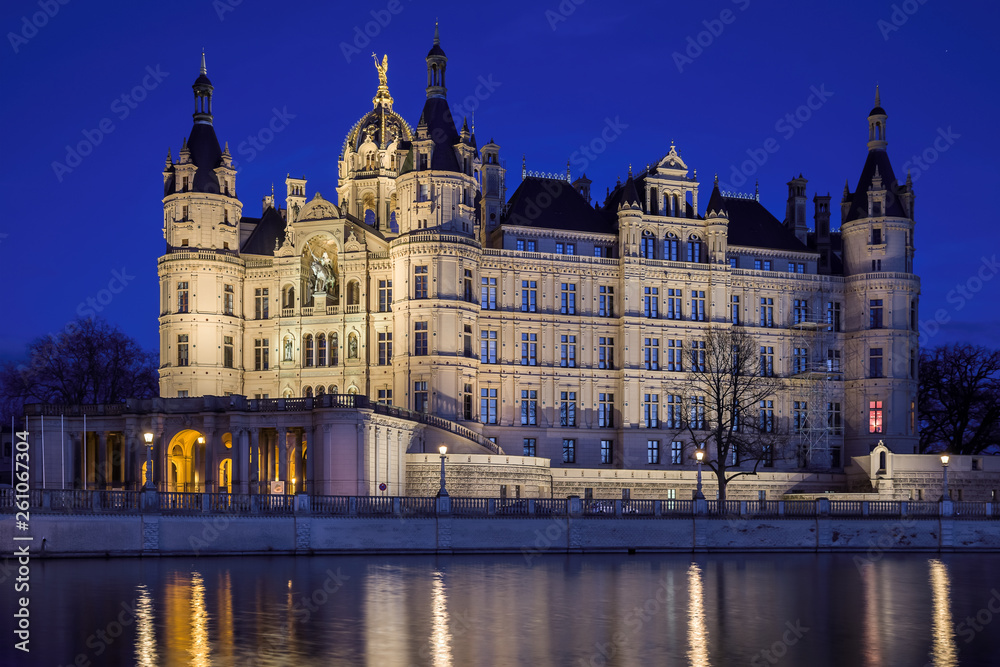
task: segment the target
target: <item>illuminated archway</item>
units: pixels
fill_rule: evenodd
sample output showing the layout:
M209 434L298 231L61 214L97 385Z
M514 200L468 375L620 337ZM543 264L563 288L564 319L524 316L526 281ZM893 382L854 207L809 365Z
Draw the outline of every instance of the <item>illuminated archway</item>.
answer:
M195 460L204 461L204 455L196 457L195 451L199 438L204 438L204 434L195 430L187 429L179 432L172 438L166 449L167 453L167 490L173 492L199 492L203 478L199 471L195 469Z

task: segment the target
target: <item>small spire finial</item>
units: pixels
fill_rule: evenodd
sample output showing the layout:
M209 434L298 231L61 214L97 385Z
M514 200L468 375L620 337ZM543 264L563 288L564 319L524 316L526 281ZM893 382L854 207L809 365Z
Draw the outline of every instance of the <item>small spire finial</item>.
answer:
M203 75L207 75L207 72L204 47L201 56L201 60L200 73Z
M628 177L631 178L632 176L632 166L630 162L629 164L628 173Z
M875 106L878 107L880 106L880 96L879 85L877 82L876 89Z
M714 180L714 185L717 187L719 183L718 173L715 173Z
M436 18L435 23L434 45L440 45L440 41L439 26L438 20Z

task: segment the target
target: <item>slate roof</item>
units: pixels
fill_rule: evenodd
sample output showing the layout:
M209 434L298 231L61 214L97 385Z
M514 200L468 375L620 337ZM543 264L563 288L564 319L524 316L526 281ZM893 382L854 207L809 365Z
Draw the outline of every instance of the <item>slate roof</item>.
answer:
M887 204L884 215L891 217L907 217L900 198L891 194L902 192L903 188L899 186L893 171L887 152L880 149L869 150L869 152L855 191L851 196L851 206L844 222L868 217L868 190L871 185L877 167L884 188L890 193L886 198Z
M433 146L429 168L434 170L460 172L461 171L454 147L460 143L461 139L446 99L435 97L427 99L423 108L418 126L418 136L425 136L419 133L426 127L426 136L432 140Z
M500 224L560 230L603 233L616 233L615 225L598 211L591 207L581 194L567 182L562 180L533 177L526 177L512 195L508 203L507 212Z
M805 245L758 201L754 199L731 198L720 195L722 206L728 213L728 243L732 245L773 249L797 252L810 252L809 248Z
M260 219L248 218L244 217L240 224L250 223L256 220L256 226L241 249L241 253L247 254L273 256L276 240L279 245L284 242L286 224L280 213L273 207L269 207L263 214Z
M221 188L214 169L222 165L222 151L213 126L209 124L195 123L187 143L192 163L197 167L192 186L193 191L207 193L219 193Z

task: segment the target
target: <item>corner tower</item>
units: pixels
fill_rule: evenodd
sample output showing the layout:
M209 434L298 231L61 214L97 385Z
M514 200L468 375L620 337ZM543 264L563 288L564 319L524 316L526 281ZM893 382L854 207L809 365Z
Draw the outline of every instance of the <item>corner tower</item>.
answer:
M214 129L213 100L214 88L207 75L205 57L202 53L200 72L193 85L195 107L191 134L184 140L176 163L168 152L164 173L163 232L166 243L165 253L159 260L160 296L160 395L166 397L207 395L221 395L241 392L242 382L239 370L240 302L242 271L238 255L242 203L236 198L235 171L228 148L221 148Z
M854 193L846 186L841 206L845 291L845 448L847 457L865 455L881 439L895 453L917 453L918 441L916 424L919 279L913 273L914 231L912 183L899 184L887 154L886 124L888 113L880 106L880 96L877 89L875 106L868 115L868 155Z

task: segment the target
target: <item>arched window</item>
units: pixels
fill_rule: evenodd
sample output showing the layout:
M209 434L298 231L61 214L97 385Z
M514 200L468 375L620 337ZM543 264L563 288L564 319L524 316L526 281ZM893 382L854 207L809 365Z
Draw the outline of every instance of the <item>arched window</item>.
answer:
M349 334L348 341L348 359L356 359L359 357L358 346L358 337L356 333L353 332Z
M314 367L314 340L312 335L306 335L304 338L304 354L303 367Z
M327 366L327 340L325 334L319 334L317 337L317 366Z
M679 261L679 238L673 232L669 232L664 242L664 259L671 261Z
M360 283L356 280L351 280L348 285L347 294L347 299L348 305L359 305L360 301Z
M650 214L654 215L658 215L659 204L658 191L656 187L650 189L650 195L649 199L650 203Z
M369 208L364 211L364 223L372 227L375 227L377 222L375 212Z
M339 364L339 347L338 334L334 332L329 335L330 361L330 366L335 366Z
M335 385L330 385L328 391L328 393L332 394L336 394L338 393L337 386Z
M692 234L689 238L687 245L687 254L686 261L691 262L699 263L703 262L703 244L699 237Z
M320 385L316 387L316 395L317 397L322 396L325 394L325 390L324 386Z
M283 290L282 307L286 309L290 308L294 308L295 302L295 288L292 286L286 286Z
M308 398L313 396L313 391L312 387L306 386L303 391L303 395Z
M398 223L396 219L396 215L395 211L391 211L389 218L389 231L392 233L399 233L399 228Z
M671 197L672 204L671 211L671 215L675 217L681 217L680 208L680 200L678 194L673 194Z
M651 231L645 230L642 234L640 242L640 256L647 259L655 259L655 239Z

